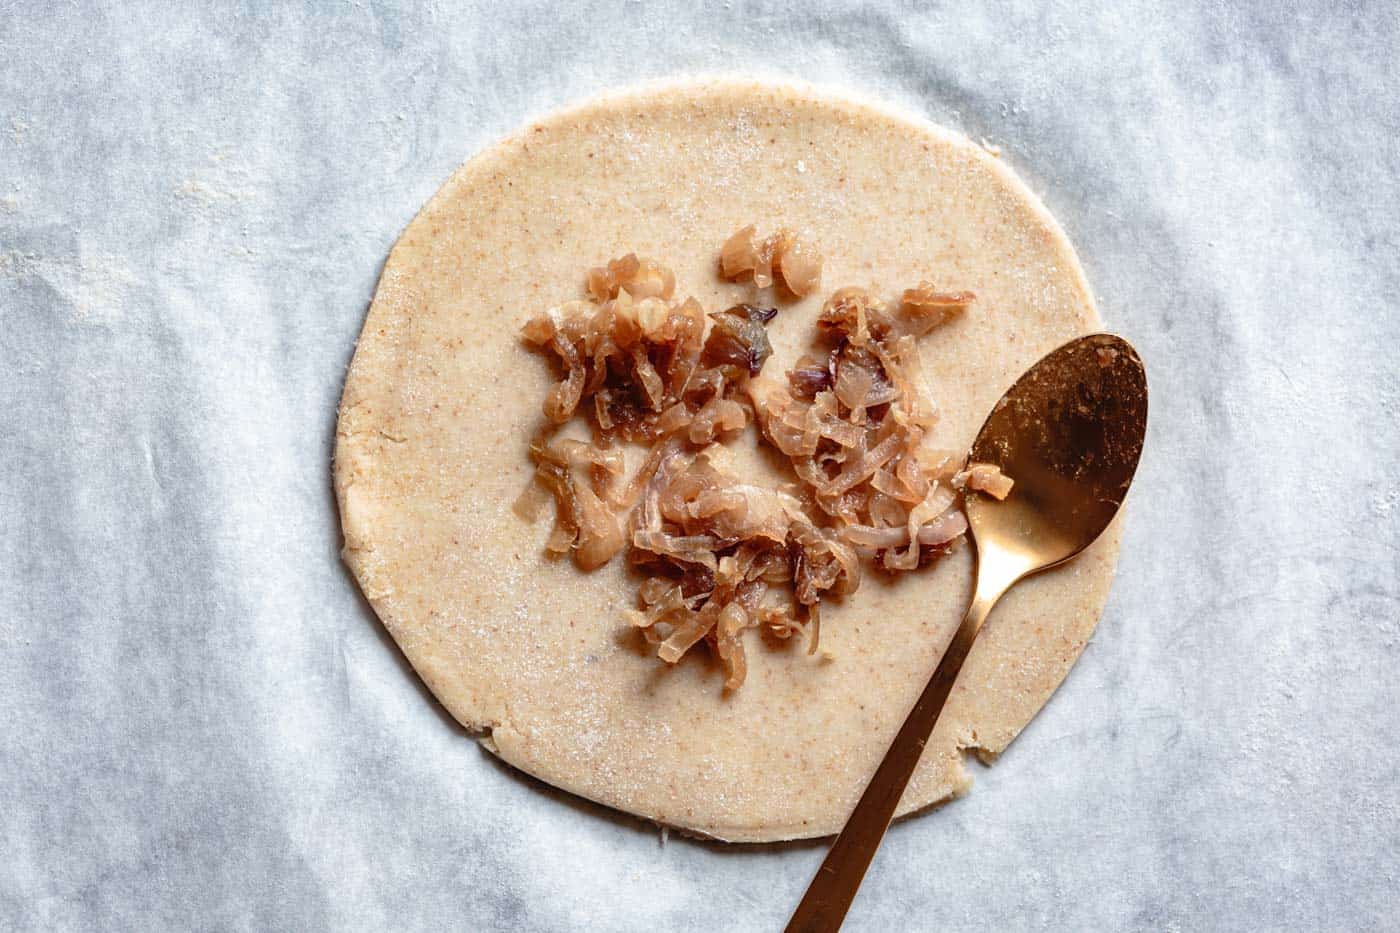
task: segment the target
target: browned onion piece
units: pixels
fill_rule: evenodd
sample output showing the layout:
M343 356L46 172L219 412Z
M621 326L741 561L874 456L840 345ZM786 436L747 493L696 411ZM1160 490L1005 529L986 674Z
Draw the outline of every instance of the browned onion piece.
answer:
M777 234L773 254L773 268L776 276L790 293L798 298L803 297L815 290L820 284L823 259L815 245L801 234L783 230Z
M826 591L831 590L841 594L854 592L860 585L860 568L858 556L850 545L839 539L832 529L811 525L804 522L794 522L788 548L793 556L793 575L797 600L800 604L809 606L817 602Z
M832 387L833 381L828 365L825 361L817 360L809 356L803 356L794 368L786 374L793 395L799 399L810 401L820 392Z
M921 336L964 312L975 299L975 294L969 291L943 292L937 290L928 282L921 282L914 288L905 290L902 295L900 306L901 323L906 333L916 336Z
M907 523L910 503L906 501L879 493L870 495L867 504L869 519L878 527L891 527Z
M705 445L713 442L721 436L740 430L748 425L748 412L743 406L731 399L717 398L707 403L694 413L688 429L688 437L692 444Z
M757 238L755 225L750 224L735 232L722 246L720 260L720 270L723 277L730 280L736 280L746 275L751 275L757 266L759 242Z
M825 302L817 322L818 328L832 338L838 340L843 338L859 346L863 346L872 339L882 339L889 333L891 324L883 303L869 294L864 288L848 287L837 290Z
M549 492L540 483L535 482L533 476L531 480L512 504L512 512L518 517L527 522L532 523L538 519L539 513L545 502L549 500Z
M1002 473L998 465L987 463L970 463L965 470L957 474L953 484L963 484L966 488L982 492L998 500L1004 500L1014 486L1014 480Z
M939 518L920 527L918 534L918 540L921 545L928 546L938 546L946 544L965 533L968 527L965 515L960 511L952 510Z
M637 273L628 281L621 284L636 300L651 297L665 299L669 299L674 292L675 280L671 270L649 259L642 259Z
M666 408L654 422L655 429L659 435L664 436L675 433L688 426L693 416L685 404L677 402Z
M639 586L638 594L639 600L647 610L645 625L654 624L670 612L687 606L681 586L660 578L649 578Z
M801 298L815 290L820 282L823 259L815 244L801 233L781 229L765 238L759 238L755 225L747 225L734 233L722 246L719 263L721 277L733 281L750 277L757 288L766 288L779 281L792 296Z
M715 629L717 652L727 673L725 688L731 690L739 688L746 678L747 666L743 647L738 635L749 625L748 613L738 601L728 603L720 612Z
M883 365L876 355L863 347L852 344L843 348L834 358L833 365L835 371L834 391L838 400L855 414L854 420L858 420L866 409L891 402L899 395L897 389L887 376Z
M895 468L895 475L908 495L898 495L899 498L917 502L922 500L928 493L930 484L944 478L941 474L942 462L938 463L931 469L926 469L917 449L913 452L905 451Z
M664 400L664 387L659 374L650 360L645 348L638 346L632 349L633 366L640 391L646 407L652 411L659 411Z
M864 427L850 422L842 417L834 391L827 391L818 394L807 411L808 429L820 439L828 440L842 448L853 450L863 448L866 442L867 435ZM837 457L837 461L844 461L845 457Z
M677 536L658 531L635 531L632 536L632 544L637 551L646 552L655 557L667 558L676 563L693 563L713 571L717 564L714 551L719 545L718 539L709 535Z
M875 471L870 480L870 486L884 497L898 500L906 498L906 491L902 482L895 474L885 467ZM900 460L895 469L904 462Z
M613 497L614 504L620 510L630 510L637 502L658 469L670 458L681 455L684 443L678 438L670 438L654 445L642 465L623 489Z
M818 493L825 496L839 496L870 478L874 472L892 457L898 449L903 439L896 435L891 435L882 441L859 460L849 466L833 479L817 489Z
M616 517L610 512L595 492L586 486L575 485L575 498L579 529L579 533L575 551L575 559L582 570L592 570L608 562L623 546L625 541Z
M525 341L535 346L541 346L549 342L554 336L556 329L550 317L542 314L529 319L521 330L522 336Z
M653 298L669 299L674 291L674 276L671 270L653 260L639 257L633 252L609 262L606 267L596 267L589 270L586 282L587 291L593 300L602 303L618 297L620 291L625 291L635 299Z
M531 446L538 481L553 493L556 503L556 526L547 542L547 549L558 554L573 550L575 560L581 569L590 570L607 563L626 543L618 521L594 487L607 487L602 477L620 468L620 455L615 451L604 450L576 441L563 440L550 443L539 437ZM592 473L592 485L583 478L585 473Z
M802 630L802 625L795 617L791 608L783 606L761 608L759 616L761 625L765 633L780 640L785 640Z
M909 542L908 529L902 526L877 528L865 525L854 524L843 527L842 534L846 540L855 545L875 549L881 549L904 546Z
M776 315L776 309L756 307L748 304L739 304L725 311L709 315L714 324L704 346L702 361L708 366L731 367L750 376L757 375L772 351L768 340L765 325Z
M714 626L719 616L718 606L707 605L699 611L691 614L678 624L673 632L660 646L657 653L659 658L669 664L676 664L685 653L707 635Z
M545 399L543 412L552 423L559 424L569 419L577 408L582 397L586 375L583 363L574 347L562 334L556 333L551 342L567 367L567 375L564 381L558 384Z
M815 655L819 647L821 622L820 617L820 603L814 603L807 607L808 625L811 633L807 652L809 656Z

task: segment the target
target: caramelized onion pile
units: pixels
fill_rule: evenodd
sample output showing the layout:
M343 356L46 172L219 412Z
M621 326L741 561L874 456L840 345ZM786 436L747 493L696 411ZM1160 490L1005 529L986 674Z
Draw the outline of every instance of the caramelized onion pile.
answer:
M925 283L906 291L892 310L860 288L842 288L826 300L817 323L821 353L805 356L780 380L759 376L772 351L765 328L777 311L743 303L708 316L695 299L675 300L672 270L630 253L587 273L587 299L567 302L529 320L521 332L526 343L555 357L561 377L542 403L546 424L530 447L539 487L553 495L557 516L546 549L571 555L584 571L604 565L626 547L631 565L644 575L633 623L661 660L673 664L703 640L725 670L727 690L743 685L747 668L741 633L753 627L780 641L806 631L809 653L816 651L820 601L858 589L864 556L889 572L913 570L946 551L967 528L957 495L964 486L1002 497L1012 481L979 463L960 473L954 456L927 443L937 412L917 387L916 338L967 310L972 294L940 292ZM821 257L808 241L784 229L761 241L749 225L725 242L719 263L725 278L750 277L760 289L778 281L793 295L806 295L820 284ZM757 410L761 437L789 459L797 481L789 491L745 483L717 467L706 448L745 429ZM628 478L622 442L648 446L640 466ZM565 437L561 427L582 419L591 439ZM530 518L531 492L516 507Z
M684 430L692 443L705 444L748 425L748 408L732 399L736 388L761 369L771 352L764 326L777 311L743 304L709 316L711 326L706 337L707 315L693 297L679 303L669 299L674 280L670 270L629 255L589 274L589 288L594 300L567 302L529 320L521 331L526 342L554 353L565 375L547 397L542 410L551 425L564 424L582 407L599 439L606 445L618 440L650 443ZM647 277L634 296L635 278L617 278L618 267Z
M973 298L969 293L941 294L925 284L906 291L893 312L861 288L838 289L824 304L817 325L827 345L824 357L804 356L788 374L786 386L764 380L749 386L764 437L787 456L818 510L843 541L867 551L888 571L911 571L941 553L967 529L951 480L956 470L955 455L927 443L937 413L914 381L918 369L915 338L963 311Z
M633 621L663 661L674 663L703 638L709 643L726 671L725 688L736 689L745 681L746 663L740 632L760 625L770 635L784 640L817 619L819 601L826 592L847 593L858 587L860 570L857 552L827 529L811 525L799 500L785 492L740 482L716 469L703 452L695 457L677 450L660 463L631 519L631 561L649 576L639 594L641 606Z

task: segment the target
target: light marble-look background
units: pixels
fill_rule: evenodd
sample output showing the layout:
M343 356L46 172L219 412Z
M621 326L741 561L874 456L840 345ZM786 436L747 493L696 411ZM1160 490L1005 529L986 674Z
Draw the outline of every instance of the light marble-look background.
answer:
M667 4L103 4L0 1L0 929L778 929L823 853L812 845L733 849L685 841L551 791L493 762L432 703L342 571L328 469L335 402L380 266L401 228L461 160L534 114L640 78L691 72L783 73L873 92L997 145L1047 201L1075 242L1110 325L1135 341L1149 365L1153 417L1113 596L1097 636L1062 691L967 799L894 828L852 914L850 929L1397 929L1400 897L1400 428L1400 182L1400 17L1389 2L943 5Z

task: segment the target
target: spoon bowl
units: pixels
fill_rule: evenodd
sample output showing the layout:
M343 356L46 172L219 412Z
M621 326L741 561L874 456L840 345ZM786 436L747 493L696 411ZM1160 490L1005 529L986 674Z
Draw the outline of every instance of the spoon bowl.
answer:
M1052 352L1023 375L994 406L971 449L968 461L994 464L1015 483L1004 501L976 494L966 497L965 511L982 558L993 547L1028 564L1022 574L1054 566L1080 553L1102 533L1119 509L1133 477L1141 452L1147 415L1147 391L1144 368L1135 350L1124 339L1108 334L1093 334L1076 339Z

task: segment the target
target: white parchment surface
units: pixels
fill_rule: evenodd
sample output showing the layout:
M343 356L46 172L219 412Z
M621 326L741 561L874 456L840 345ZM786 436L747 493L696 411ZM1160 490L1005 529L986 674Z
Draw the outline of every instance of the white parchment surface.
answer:
M1068 229L1111 326L1135 341L1150 369L1152 419L1112 598L1097 635L1059 695L965 799L894 828L849 919L853 930L1099 930L1396 929L1400 882L1400 363L1400 80L1400 21L1390 3L834 4L60 3L0 1L0 929L779 929L821 857L819 845L728 848L683 840L552 791L494 762L430 700L343 571L329 469L335 403L379 269L398 232L461 160L530 117L611 86L684 73L787 74L881 96L1000 147Z

